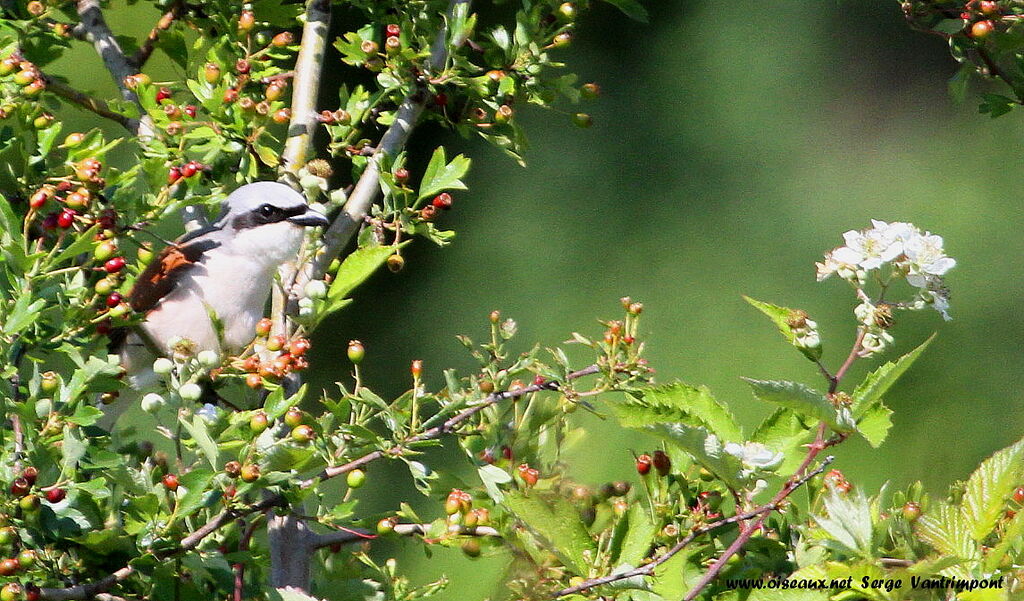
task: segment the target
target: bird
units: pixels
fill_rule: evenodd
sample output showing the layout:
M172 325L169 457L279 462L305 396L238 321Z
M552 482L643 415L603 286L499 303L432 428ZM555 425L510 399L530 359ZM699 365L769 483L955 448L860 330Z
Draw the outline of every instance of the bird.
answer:
M210 225L186 234L162 250L139 275L127 296L130 307L143 316L142 322L113 336L110 351L119 356L129 387L141 391L154 386L159 380L152 367L157 357L171 357L175 345L184 339L191 342L193 353L209 350L219 353L237 353L255 338L255 325L262 318L278 267L296 258L306 228L329 225L323 214L309 207L303 196L285 184L267 181L251 183L237 188L222 203L220 217Z

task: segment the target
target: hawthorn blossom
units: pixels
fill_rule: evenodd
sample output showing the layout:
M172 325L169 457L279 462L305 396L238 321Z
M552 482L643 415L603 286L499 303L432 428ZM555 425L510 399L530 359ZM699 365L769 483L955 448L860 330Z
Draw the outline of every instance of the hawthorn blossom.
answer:
M741 475L744 479L756 472L773 470L779 466L784 459L784 455L780 452L773 451L763 444L756 442L745 442L741 444L733 442L727 442L724 447L724 451L740 460L743 467Z
M856 317L866 331L866 339L862 352L868 355L881 351L891 342L891 336L884 331L891 325L891 310L895 308L916 310L930 306L940 313L944 319L949 320L949 293L943 278L949 270L956 266L956 260L945 254L943 237L922 230L910 223L872 220L871 227L861 230L850 230L843 234L845 244L824 254L824 261L816 263L817 280L821 281L835 274L851 283L857 290L861 303L855 310ZM893 302L873 304L864 290L867 285L867 274L876 270L881 273L876 277L886 289L897 279L903 279L918 291L908 302Z

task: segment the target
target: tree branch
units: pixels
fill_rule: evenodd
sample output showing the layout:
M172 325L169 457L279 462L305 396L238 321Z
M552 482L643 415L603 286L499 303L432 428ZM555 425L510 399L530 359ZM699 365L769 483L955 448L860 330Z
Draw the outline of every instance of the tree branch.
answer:
M758 524L770 513L780 508L786 497L817 475L823 472L835 458L828 455L816 469L791 482L789 486L784 488L785 494L777 497L768 503L748 512L731 516L711 523L696 529L678 542L666 552L649 563L637 568L625 572L588 580L577 585L560 590L553 594L553 599L572 594L576 594L596 587L631 578L652 575L657 567L670 559L700 536L730 524L756 517L760 517ZM694 590L699 590L696 586Z
M290 173L295 174L305 165L307 155L312 145L314 134L318 123L317 100L320 88L322 65L327 45L327 36L331 18L331 4L329 0L308 0L306 7L306 19L303 29L298 56L295 63L291 109L291 116L285 148L282 157L282 168Z
M382 457L400 455L408 444L439 438L484 409L504 400L512 399L543 390L556 390L564 383L553 380L509 391L493 393L475 405L464 410L437 426L409 438L385 452L379 450L368 453L346 464L326 469L315 478L301 482L299 486L306 488L324 480L339 476ZM238 518L286 504L284 496L276 493L249 507L228 509L216 515L200 528L184 538L178 547L158 556L163 560L194 549L208 536ZM45 601L70 601L90 599L98 593L107 591L118 582L129 576L134 570L130 567L125 567L104 579L93 583L60 589L43 589L41 598ZM566 382L598 373L601 369L595 364L566 375Z
M110 109L106 102L93 97L49 76L43 75L47 90L100 116L115 121L133 133L138 131L140 121L115 112Z
M404 148L429 98L423 89L415 89L403 100L396 113L393 123L384 134L340 213L324 234L324 250L310 263L304 266L284 282L295 282L285 292L294 297L294 290L302 290L308 281L320 278L334 259L338 256L356 231L380 193L380 162L383 156L395 156ZM443 69L449 58L447 21L437 33L427 65L428 73ZM461 5L469 5L471 0L451 0L446 18L450 20ZM451 46L458 47L464 40L454 39Z
M125 55L107 24L100 9L99 0L78 0L76 5L86 39L93 44L120 91L122 98L139 106L141 116L136 133L141 137L151 137L156 133L152 121L139 104L136 94L126 86L126 78L137 73L137 69Z
M365 529L345 529L322 534L316 534L312 543L314 548L324 548L332 545L343 544L377 538L378 536ZM406 536L425 535L429 530L432 524L396 524L393 531L399 535ZM462 526L456 536L479 536L500 537L501 533L492 527L480 526L469 528Z

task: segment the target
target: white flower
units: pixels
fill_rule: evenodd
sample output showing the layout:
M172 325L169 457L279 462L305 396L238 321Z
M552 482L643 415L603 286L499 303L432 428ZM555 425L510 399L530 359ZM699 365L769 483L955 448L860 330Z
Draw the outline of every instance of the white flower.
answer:
M861 343L861 348L858 352L858 356L864 358L869 357L877 353L884 351L889 345L893 343L893 338L886 330L876 329L865 334Z
M747 477L756 471L772 470L780 465L784 457L782 453L773 451L761 443L753 442L746 442L742 444L730 442L724 446L724 451L740 460L743 465L742 477Z
M943 248L943 240L941 236L926 233L912 237L905 245L905 251L909 264L908 283L916 287L923 288L928 287L928 276L934 276L941 277L956 265L956 260L945 255Z
M891 229L885 222L872 222L877 226L863 231L851 230L842 235L847 245L836 249L832 252L832 257L836 262L860 266L866 270L878 269L883 263L890 262L903 254L903 242L898 235L903 234L902 229Z
M220 366L221 362L220 356L216 351L210 350L203 350L196 356L202 366L211 369Z

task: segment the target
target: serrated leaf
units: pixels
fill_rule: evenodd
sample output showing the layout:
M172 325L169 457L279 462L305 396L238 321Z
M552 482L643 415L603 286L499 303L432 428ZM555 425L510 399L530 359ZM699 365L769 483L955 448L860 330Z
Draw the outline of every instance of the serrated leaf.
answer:
M76 239L57 255L53 262L54 265L58 265L64 261L75 256L86 252L92 249L95 243L95 235L99 229L99 225L94 225L81 234Z
M564 498L535 492L529 497L517 492L511 492L506 495L505 505L515 514L517 518L529 526L534 533L544 539L563 563L579 575L585 575L589 573L590 562L596 557L596 547L580 517L578 510Z
M615 561L617 563L624 563L636 566L645 558L653 543L658 527L653 521L648 509L642 504L633 502L626 516L628 523L628 528L622 542L621 549Z
M999 451L984 461L972 474L966 484L961 502L961 510L968 529L975 541L981 542L991 533L1004 511L1005 503L1022 477L1022 462L1024 462L1024 439L1011 446Z
M1001 533L1000 540L985 557L984 561L985 571L995 571L999 566L1002 560L1011 549L1014 544L1021 540L1024 535L1024 512L1018 512L1006 525Z
M827 516L812 516L821 528L827 532L834 541L839 543L848 551L866 558L871 558L873 554L873 531L870 507L868 501L860 490L855 494L842 494L832 489L824 499Z
M699 463L717 476L730 487L736 489L742 488L742 484L738 478L738 474L742 471L742 466L737 458L725 452L722 442L718 437L708 432L704 428L692 427L679 423L663 423L645 426L644 430L656 435L674 444L689 454Z
M186 489L186 493L177 501L175 511L180 517L188 516L198 509L206 504L207 498L210 492L220 498L220 492L207 490L215 474L213 470L198 468L192 470L180 477L180 485Z
M725 441L743 441L742 432L735 418L727 408L715 399L706 386L695 387L682 383L675 383L669 385L641 390L638 397L628 397L623 403L616 406L616 410L624 424L630 427L639 427L661 422L681 422L694 427L702 427Z
M876 401L880 400L888 390L917 359L934 339L936 335L932 334L926 341L910 352L902 356L894 362L888 362L869 373L853 392L851 409L855 417L860 417Z
M857 430L869 443L872 447L876 448L880 446L887 436L887 433L893 425L890 416L894 413L879 400L873 406L866 411L857 422Z
M959 507L947 504L942 504L932 508L916 521L914 531L918 537L944 555L971 560L978 559L979 554L970 533L971 530Z
M84 441L80 436L78 428L76 427L65 426L63 440L61 448L62 454L62 460L61 465L65 473L72 474L76 470L78 463L85 455L87 447Z
M766 381L743 378L753 389L755 395L758 399L780 405L791 409L802 415L827 423L832 429L838 432L849 432L855 430L855 425L847 409L837 409L823 394L800 383L788 381Z
M446 159L444 147L440 146L434 152L426 169L420 185L418 199L420 200L431 197L442 191L452 189L466 189L465 185L460 178L464 176L470 167L470 160L461 154L454 157L450 162Z

